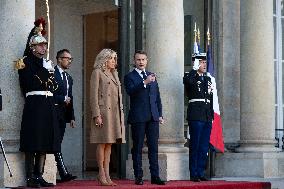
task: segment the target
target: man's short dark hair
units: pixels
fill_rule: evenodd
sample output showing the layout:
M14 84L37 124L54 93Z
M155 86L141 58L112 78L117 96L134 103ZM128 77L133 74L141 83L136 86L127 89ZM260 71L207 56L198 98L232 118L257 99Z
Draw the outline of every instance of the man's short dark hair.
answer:
M138 54L143 54L147 56L147 55L146 51L142 50L136 50L134 54L134 58L135 60L135 55Z
M60 58L62 55L63 54L66 52L67 53L71 54L69 50L67 49L62 49L58 51L56 57L56 59Z

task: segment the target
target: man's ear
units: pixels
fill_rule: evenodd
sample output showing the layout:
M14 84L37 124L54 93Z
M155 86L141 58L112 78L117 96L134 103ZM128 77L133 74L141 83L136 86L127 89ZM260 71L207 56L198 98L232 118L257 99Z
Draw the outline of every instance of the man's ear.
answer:
M58 64L61 64L62 62L61 58L58 58L57 60Z

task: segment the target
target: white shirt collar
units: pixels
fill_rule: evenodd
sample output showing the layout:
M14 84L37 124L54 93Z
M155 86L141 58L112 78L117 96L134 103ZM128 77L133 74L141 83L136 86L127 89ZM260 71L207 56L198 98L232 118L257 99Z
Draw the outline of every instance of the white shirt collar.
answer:
M64 71L58 64L57 67L61 75L62 75L62 74Z
M141 70L137 68L134 69L137 71L140 75L142 71L144 71L146 73L145 69L143 70Z

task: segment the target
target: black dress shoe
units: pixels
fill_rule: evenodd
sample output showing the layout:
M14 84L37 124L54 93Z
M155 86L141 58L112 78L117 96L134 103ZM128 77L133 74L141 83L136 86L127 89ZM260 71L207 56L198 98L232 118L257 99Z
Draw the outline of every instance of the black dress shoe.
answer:
M200 179L197 177L192 177L191 176L190 181L196 182L200 182Z
M165 181L163 181L159 178L161 177L151 177L151 184L164 185L165 185Z
M73 175L68 173L68 174L61 178L61 180L58 180L59 183L66 182L77 179L77 176L73 176Z
M143 185L144 183L142 177L136 177L135 180L135 184L138 185Z
M204 177L199 177L199 180L202 181L209 181L209 179L207 179L207 178L203 176Z
M31 178L27 179L27 187L36 188L40 188L41 186L39 181L38 178Z
M49 183L46 181L41 177L38 178L41 188L42 187L51 187L56 186L52 183Z

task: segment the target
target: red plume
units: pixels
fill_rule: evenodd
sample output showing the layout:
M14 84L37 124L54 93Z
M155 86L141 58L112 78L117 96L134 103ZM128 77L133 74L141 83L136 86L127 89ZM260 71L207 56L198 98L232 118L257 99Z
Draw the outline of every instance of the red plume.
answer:
M34 22L35 27L37 27L41 24L42 24L43 30L42 29L41 34L44 36L46 34L45 27L46 23L44 18L42 17L41 17Z

